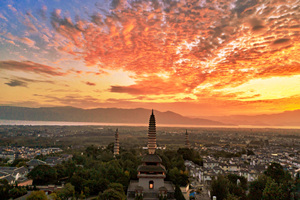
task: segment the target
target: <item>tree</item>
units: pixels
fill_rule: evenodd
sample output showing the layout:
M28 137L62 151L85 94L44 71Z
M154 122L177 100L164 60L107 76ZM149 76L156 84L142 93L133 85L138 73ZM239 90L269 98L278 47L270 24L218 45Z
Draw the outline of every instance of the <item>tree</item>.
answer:
M25 199L28 200L47 200L47 197L44 191L34 191Z
M280 183L285 177L285 173L282 166L280 164L276 163L272 163L264 173L266 175L270 177L275 180L276 183Z
M75 190L74 186L70 183L68 183L58 192L58 196L63 200L67 199L71 197L74 197L75 195Z
M30 160L27 159L19 158L20 159L15 159L11 165L13 167L17 167L26 166L26 162Z
M71 181L70 179L71 183L75 188L76 193L79 194L84 188L84 183L85 179L81 177L79 173L75 174L74 174L71 179Z
M247 179L245 177L236 175L237 174L228 174L227 177L228 180L232 183L236 185L237 185L238 179L239 181L239 186L241 187L245 190L247 190Z
M27 190L23 187L16 187L12 188L9 192L9 196L14 199L16 198L24 195L27 194Z
M28 177L33 180L33 185L43 185L54 184L57 180L57 173L55 169L47 165L40 165L36 167L28 174Z
M110 183L108 187L109 188L111 188L119 192L120 194L125 195L123 187L123 185L119 183Z
M196 164L197 164L201 166L203 165L203 161L199 153L199 152L196 151L192 149L186 148L179 148L177 151L178 154L182 156L184 160L188 160L192 161Z
M185 200L185 198L182 193L178 184L176 184L175 188L175 192L174 197L175 195L176 200Z
M125 200L126 198L126 196L124 195L112 188L110 188L106 190L101 194L100 193L99 199L102 200Z
M230 194L229 193L226 199L227 200L240 200L240 197Z
M7 180L3 179L1 180L0 181L0 197L4 199L9 199L10 195L9 197L9 190L13 187L9 185Z
M254 181L250 183L249 190L248 199L251 200L255 200L262 199L264 189L267 182L267 176L263 174L264 175L259 176L257 180L254 180Z
M247 148L247 153L248 157L250 155L255 155L255 154L252 150L248 150Z
M57 195L58 194L54 192L49 195L49 196L51 200L61 200L61 198Z
M233 174L230 174L226 176L229 181L228 187L229 191L229 194L231 194L231 197L229 198L234 198L232 197L235 196L240 197L241 200L245 200L246 199L247 181L244 177ZM227 197L228 200L229 197Z
M112 142L113 143L109 143L105 150L111 153L113 153L114 149L114 143Z
M96 181L98 182L96 183L97 187L101 193L102 192L105 191L108 187L109 183L110 182L106 179L102 178Z
M282 191L281 189L275 181L270 178L268 178L268 180L266 184L266 186L263 192L263 199L266 200L285 200L282 197Z
M176 167L172 169L168 172L167 176L169 179L170 180L174 183L179 184L181 186L186 186L189 182L188 177L188 173L180 170Z
M228 187L229 183L228 179L221 175L217 176L217 179L212 180L211 189L211 196L216 196L217 198L217 200L222 200L226 199L229 193L229 191Z
M85 151L88 157L93 157L95 160L98 155L100 151L98 148L93 145L92 145L88 147L87 147Z
M109 183L108 189L106 189L103 193L99 195L99 199L102 200L125 200L126 198L126 197L125 193L123 189L123 185L119 183L111 183L110 185Z
M264 192L268 192L266 193L267 197L266 198L270 196L270 195L280 191L280 195L277 195L276 198L283 199L289 199L292 197L292 193L293 181L291 176L288 172L283 170L283 168L280 164L276 163L272 163L264 173L277 184L277 187L275 187L276 185L270 181L268 182L270 182L267 189L267 184Z

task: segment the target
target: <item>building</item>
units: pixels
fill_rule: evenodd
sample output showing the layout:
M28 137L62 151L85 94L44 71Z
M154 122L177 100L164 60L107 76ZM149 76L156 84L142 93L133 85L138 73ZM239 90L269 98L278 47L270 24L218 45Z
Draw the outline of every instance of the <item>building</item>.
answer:
M37 159L33 159L27 162L26 163L28 167L29 170L31 170L37 166L40 165L47 165L47 163L41 160Z
M9 184L15 184L17 181L18 183L23 181L28 180L26 176L27 176L28 172L28 169L23 166L18 168L16 167L0 167L0 180L4 179L8 181Z
M173 184L171 182L163 181L166 176L166 170L162 163L162 159L155 153L156 147L156 126L155 117L152 109L152 113L149 120L148 139L148 154L144 156L142 160L142 164L137 169L138 173L137 178L138 176L138 181L131 180L128 188L127 195L127 199L130 200L136 199L137 197L141 197L145 200L153 200L162 198L171 199L175 199L174 194L175 193Z
M116 129L115 135L114 150L114 156L119 155L119 136L118 129Z

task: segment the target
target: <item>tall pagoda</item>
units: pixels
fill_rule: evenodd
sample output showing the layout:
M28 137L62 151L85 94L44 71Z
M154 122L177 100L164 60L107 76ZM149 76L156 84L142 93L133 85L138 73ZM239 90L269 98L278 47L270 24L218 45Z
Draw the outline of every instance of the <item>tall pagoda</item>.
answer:
M153 109L152 108L152 113L149 120L148 137L148 150L149 154L154 154L157 146L156 143L156 124L155 117L153 113Z
M137 176L138 180L131 180L129 186L128 185L127 198L128 200L132 200L138 197L142 197L145 200L154 200L162 198L174 200L174 187L172 183L164 180L166 176L166 169L162 164L162 160L155 152L157 146L156 143L156 130L155 117L152 109L152 113L149 120L148 137L148 154L144 156L142 160L142 164L138 167L137 171L139 172Z

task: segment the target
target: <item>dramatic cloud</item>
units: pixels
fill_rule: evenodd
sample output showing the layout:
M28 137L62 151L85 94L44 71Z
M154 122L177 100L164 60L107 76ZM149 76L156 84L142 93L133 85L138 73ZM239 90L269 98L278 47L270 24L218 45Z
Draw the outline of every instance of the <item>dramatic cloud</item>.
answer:
M127 0L85 1L58 1L54 4L42 0L35 4L23 3L26 9L10 0L0 11L0 69L6 78L2 85L25 87L35 82L38 74L53 79L53 83L59 82L60 99L52 94L53 88L48 88L47 84L42 84L46 89L44 95L34 97L43 99L46 105L53 101L60 105L87 106L115 105L124 106L142 105L151 107L151 103L167 103L155 106L162 108L168 103L169 107L189 105L189 112L193 112L194 107L219 110L236 108L250 112L254 109L270 111L275 108L288 110L299 109L299 104L292 102L299 99L300 85L299 77L300 73L300 41L299 26L300 9L299 0L213 0L188 0L184 1L142 0L137 1ZM182 108L180 112L184 113L186 109ZM27 76L28 80L19 78ZM7 95L9 90L5 86Z
M16 71L18 70L26 72L29 72L41 74L55 76L62 76L66 74L67 73L62 72L60 68L57 68L29 61L20 61L22 62L14 61L0 61L0 70L4 70L2 69Z
M19 86L23 87L27 87L27 83L23 81L17 80L11 80L7 83L4 83L7 85L13 87Z
M164 94L171 94L185 92L186 88L187 90L187 85L181 82L178 82L170 80L164 80L164 78L156 76L150 76L142 79L136 82L136 84L128 86L112 86L110 90L111 92L124 93L128 93L134 95L140 95L153 94L157 95Z
M283 7L279 1L224 1L169 1L111 1L111 11L92 14L89 21L77 18L76 22L72 21L70 17L63 17L60 10L56 10L52 13L51 22L54 29L69 41L68 45L60 49L69 53L83 58L88 66L97 65L103 69L113 70L120 69L136 73L133 77L137 80L135 85L127 86L112 86L110 91L115 92L133 94L175 94L179 92L189 93L202 84L210 83L212 89L216 88L235 87L255 78L263 78L271 76L285 76L298 74L299 59L297 55L299 51L299 29L298 25L299 5L293 0L285 2ZM152 77L158 77L160 73L166 76L157 78L149 83Z

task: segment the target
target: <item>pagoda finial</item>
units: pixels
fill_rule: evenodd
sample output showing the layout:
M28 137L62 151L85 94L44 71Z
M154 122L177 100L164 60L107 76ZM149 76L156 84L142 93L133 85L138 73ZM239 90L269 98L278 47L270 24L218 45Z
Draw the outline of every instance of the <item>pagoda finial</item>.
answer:
M154 115L153 112L153 108L152 110L152 114L150 115Z

